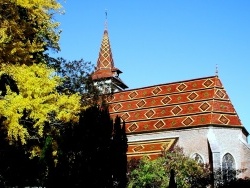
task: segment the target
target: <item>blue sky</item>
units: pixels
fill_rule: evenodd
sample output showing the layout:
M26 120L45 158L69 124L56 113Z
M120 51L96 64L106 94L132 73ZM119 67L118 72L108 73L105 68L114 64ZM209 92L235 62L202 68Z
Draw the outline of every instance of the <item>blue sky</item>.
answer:
M128 0L124 1L114 0L66 0L68 1L60 0L65 10L65 15L57 16L56 20L60 22L62 31L60 43L61 47L61 52L55 56L61 56L69 60L77 60L82 58L86 61L91 61L94 65L97 60L104 29L105 11L107 8L108 16L108 28L109 34L115 66L124 72L120 76L130 89L140 87L190 79L215 75L216 63L218 66L219 76L243 124L250 133L250 16L250 0L154 0Z

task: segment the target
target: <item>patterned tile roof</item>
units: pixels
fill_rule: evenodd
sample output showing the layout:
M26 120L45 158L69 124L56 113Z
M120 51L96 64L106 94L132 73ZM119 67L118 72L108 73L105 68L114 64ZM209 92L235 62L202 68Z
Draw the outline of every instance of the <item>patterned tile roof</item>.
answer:
M212 77L207 77L183 81L145 87L115 93L111 99L109 99L110 109L111 116L115 117L117 115L122 117L122 119L126 121L127 132L128 134L137 133L159 131L164 130L185 128L210 125L225 126L242 127L241 122L218 76L210 76Z
M94 80L107 79L115 79L117 85L118 84L122 89L128 88L122 81L119 77L119 74L123 72L122 71L115 67L114 64L109 38L107 29L104 30L103 38L102 40L98 58L97 63L96 69L92 75L92 79Z
M101 45L97 62L96 72L94 73L93 78L97 77L97 76L99 72L99 75L99 76L103 77L111 77L113 76L112 69L114 69L114 62L113 60L111 48L108 35L108 31L106 30L105 29L103 36L102 42ZM100 74L104 74L102 75L100 75Z
M136 158L140 158L145 155L152 159L153 159L157 158L161 153L162 155L162 151L168 151L168 150L173 148L178 138L167 138L163 139L157 139L149 141L148 140L144 141L140 141L131 143L129 143L127 154L127 158L129 159Z

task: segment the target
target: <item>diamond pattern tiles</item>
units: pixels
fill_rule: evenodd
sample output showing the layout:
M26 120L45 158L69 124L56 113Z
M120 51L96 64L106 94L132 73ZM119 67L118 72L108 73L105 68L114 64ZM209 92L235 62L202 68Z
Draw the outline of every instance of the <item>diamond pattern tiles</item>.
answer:
M119 103L115 105L113 109L115 110L113 111L117 111L123 106Z
M178 91L182 91L186 89L187 87L187 85L183 83L181 83L177 88Z
M135 123L132 124L132 125L128 127L128 129L130 132L134 132L137 128L138 130L138 125Z
M180 104L189 103L196 103L200 101L209 100L213 100L213 95L214 89L209 89L204 91L188 92L178 93L171 95L163 95L137 99L137 95L140 95L140 93L136 91L130 92L129 93L123 92L118 95L117 93L110 103L112 104L111 106L113 111L116 112L128 110L133 110L143 108L153 108L165 106L172 106ZM113 102L113 101L117 101L118 102Z
M135 91L132 92L128 95L130 99L136 98L135 97L139 94Z
M112 103L120 103L123 107L127 106L128 103L135 103L134 107L141 107L141 105L135 105L138 103L143 100L146 104L142 106L144 107L157 106L167 105L171 105L181 103L200 101L204 100L213 99L214 93L214 88L209 88L209 89L191 92L184 92L176 93L165 95L155 95L148 97L142 97L142 93L138 91L123 92L115 94L113 98L109 100L111 104ZM226 95L223 91L224 90L219 90L218 89L216 97L216 98L220 98L220 100L222 96L224 100ZM218 97L217 95L220 95L221 97ZM122 104L122 103L126 103L127 104Z
M164 121L161 120L159 121L154 125L156 129L160 129L161 128L165 125Z
M207 79L203 84L206 88L210 86L214 83L211 79Z
M115 114L120 111L119 116L123 116L121 117L128 122L133 121L133 122L140 121L148 119L153 119L158 118L156 119L165 118L170 118L176 116L189 116L193 114L205 113L209 113L211 110L211 104L213 104L213 100L206 102L208 101L202 102L204 101L185 103L177 105L170 105L152 106L148 106L148 102L147 104L144 100L138 101L140 102L135 101L134 103L130 102L127 103L127 107L125 102L120 105L119 103L114 105L113 109L112 114ZM233 109L228 107L225 101L220 101L216 103L216 107L212 108L218 111L223 111L227 113L233 113ZM116 109L117 111L113 110Z
M191 117L187 117L182 123L183 125L187 126L194 122L194 121Z
M146 103L144 100L140 100L137 104L138 108L139 108L143 107Z
M219 125L236 126L240 126L241 123L222 85L215 85L215 82L220 82L214 77L208 77L204 78L198 79L159 85L160 86L152 86L115 93L110 105L111 107L110 112L112 117L121 116L123 120L125 120L128 133L137 133L164 130L194 126Z
M220 125L235 126L242 126L241 121L239 119L237 114L223 114L215 113L217 114L213 114L212 122L211 123L215 125Z
M197 96L199 95L194 92L193 91L190 95L189 94L187 98L192 101L196 98L199 97Z
M161 91L160 87L156 87L152 92L155 96L156 95L161 92Z
M145 115L147 118L150 118L156 113L152 110L150 110L146 112Z
M221 90L219 88L216 92L216 94L219 98L223 99L225 97L225 93Z
M123 100L134 99L142 99L152 97L156 97L160 96L171 97L167 100L174 98L175 95L179 95L177 96L183 95L182 100L188 99L189 101L192 100L199 100L205 97L204 94L206 92L211 95L208 96L212 98L213 94L214 93L210 92L214 90L214 83L213 79L216 79L213 77L209 78L206 78L198 80L184 81L180 83L180 82L161 85L157 86L153 86L149 87L130 90L120 93L115 94L115 99L111 102L118 102L120 98L121 97L118 96L123 95ZM175 102L173 99L171 102Z
M133 157L139 158L143 156L147 156L149 158L153 159L160 155L164 149L164 151L167 151L174 146L178 138L177 137L175 138L167 138L155 140L149 140L143 141L133 142L128 145L128 151L127 153L128 159L135 158Z
M132 149L134 152L138 152L144 149L143 145L139 145L137 146Z
M125 112L127 113L125 113L120 117L125 121L130 117L129 113Z
M176 106L171 110L174 115L176 115L183 110L178 106Z
M194 126L203 126L211 124L214 125L228 125L241 126L241 124L237 116L235 115L225 115L206 113L201 113L203 114L198 114L187 116L179 116L175 117L163 118L159 120L151 118L146 120L141 121L133 122L126 122L127 133L138 133L155 131L172 129L174 128L178 128Z
M219 121L223 123L224 124L228 124L230 120L225 116L223 115L221 115L219 119Z
M202 103L199 107L202 111L206 111L210 106L207 102L203 102L205 103Z
M165 97L160 101L164 104L168 104L172 99L168 96L165 96L167 97Z
M108 34L108 33L105 29L101 45L101 49L100 50L98 59L97 64L97 69L108 68L113 68L114 66L112 55L109 39Z

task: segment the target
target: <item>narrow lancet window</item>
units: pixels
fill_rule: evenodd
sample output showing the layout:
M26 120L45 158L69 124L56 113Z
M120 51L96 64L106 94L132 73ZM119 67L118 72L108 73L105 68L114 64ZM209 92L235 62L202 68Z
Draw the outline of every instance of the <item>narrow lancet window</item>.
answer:
M230 153L226 153L223 157L222 162L222 168L223 180L226 182L228 182L236 178L235 161L233 157Z

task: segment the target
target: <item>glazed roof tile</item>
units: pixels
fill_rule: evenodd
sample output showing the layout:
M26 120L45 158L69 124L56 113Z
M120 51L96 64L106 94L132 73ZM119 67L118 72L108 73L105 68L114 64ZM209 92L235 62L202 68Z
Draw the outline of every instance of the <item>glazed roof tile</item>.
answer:
M115 79L118 85L123 88L128 88L124 83L119 77L119 74L123 72L114 66L114 62L112 54L111 47L110 43L107 29L105 29L104 32L102 40L98 58L97 63L96 69L92 75L92 79L94 80L111 79Z
M130 143L129 143L128 147L127 156L128 159L136 158L140 158L145 155L151 159L154 159L158 157L162 154L162 151L167 151L173 148L178 139L177 137L175 138L156 139L155 140L147 141L149 140L143 141L138 141Z
M206 77L195 79L158 85L150 86L142 88L133 89L115 93L111 99L109 100L111 116L115 117L116 115L121 116L124 121L125 119L128 134L146 132L194 127L211 125L220 126L224 126L243 127L239 118L218 76L212 76L210 77Z

